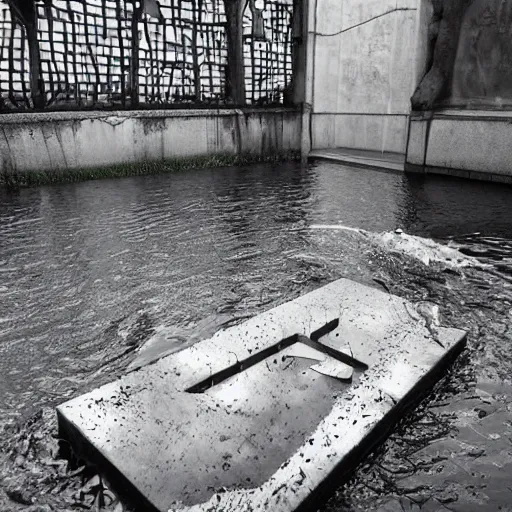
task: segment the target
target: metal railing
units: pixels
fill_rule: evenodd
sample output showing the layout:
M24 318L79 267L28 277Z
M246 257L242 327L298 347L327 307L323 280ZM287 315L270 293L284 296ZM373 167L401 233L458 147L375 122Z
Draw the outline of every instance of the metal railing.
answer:
M116 108L231 105L241 103L232 92L228 70L229 54L232 50L227 35L227 19L224 0L63 0L35 1L32 23L16 7L15 0L8 2L0 1L0 110ZM244 77L243 103L250 105L267 105L284 104L292 81L294 0L243 0L246 4L242 11L242 65ZM35 34L35 51L31 45L30 34Z

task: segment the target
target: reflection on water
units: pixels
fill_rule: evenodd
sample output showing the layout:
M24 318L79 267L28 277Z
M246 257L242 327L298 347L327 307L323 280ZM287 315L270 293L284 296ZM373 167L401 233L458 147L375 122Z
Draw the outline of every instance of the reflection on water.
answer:
M379 232L400 227L409 233L441 238L480 230L483 236L512 237L512 187L445 178L410 176L359 170L323 163L304 170L293 165L205 170L174 175L140 177L29 189L14 194L0 193L0 414L6 420L45 404L58 402L111 372L117 360L153 335L169 328L168 343L182 344L198 322L218 316L223 326L227 315L236 318L259 312L305 291L322 269L322 258L335 262L336 276L362 277L358 244L348 237L342 245L330 241L336 235L303 229L312 224L342 224Z

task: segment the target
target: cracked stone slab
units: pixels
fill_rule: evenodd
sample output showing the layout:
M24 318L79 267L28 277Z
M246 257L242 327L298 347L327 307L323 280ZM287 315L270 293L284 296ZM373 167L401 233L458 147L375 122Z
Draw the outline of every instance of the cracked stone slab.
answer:
M253 511L290 512L314 507L328 477L349 472L386 433L412 403L435 382L464 345L465 331L437 327L438 344L424 323L414 319L407 310L412 306L403 299L351 281L342 279L218 333L211 337L57 407L60 432L80 455L104 467L110 479L129 495L144 510L164 512Z

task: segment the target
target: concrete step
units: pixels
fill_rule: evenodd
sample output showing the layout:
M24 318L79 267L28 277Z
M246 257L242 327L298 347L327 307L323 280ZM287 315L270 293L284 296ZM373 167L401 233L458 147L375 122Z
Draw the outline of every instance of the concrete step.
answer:
M69 440L79 455L103 467L113 483L124 490L145 511L258 511L289 512L314 506L329 486L330 478L349 472L388 431L408 407L437 380L465 343L464 331L439 327L429 331L413 303L343 278L306 295L218 333L211 338L130 373L116 381L63 404L57 409L61 436Z
M366 168L391 171L403 172L405 164L405 154L364 150L345 148L334 148L332 149L319 149L311 151L309 155L309 159L319 159L328 160L356 167Z

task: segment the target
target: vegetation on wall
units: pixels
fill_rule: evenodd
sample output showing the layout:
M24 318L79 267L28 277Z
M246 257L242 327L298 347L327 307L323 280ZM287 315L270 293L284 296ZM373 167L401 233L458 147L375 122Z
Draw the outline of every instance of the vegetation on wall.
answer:
M193 169L214 168L232 166L241 166L259 163L275 163L301 159L298 151L288 151L280 153L261 156L257 154L248 153L237 155L222 154L207 156L181 158L112 165L103 167L59 170L43 171L32 170L28 171L5 171L0 176L0 186L12 189L17 189L29 186L76 182L97 179L113 178L143 175L153 175L180 172Z

